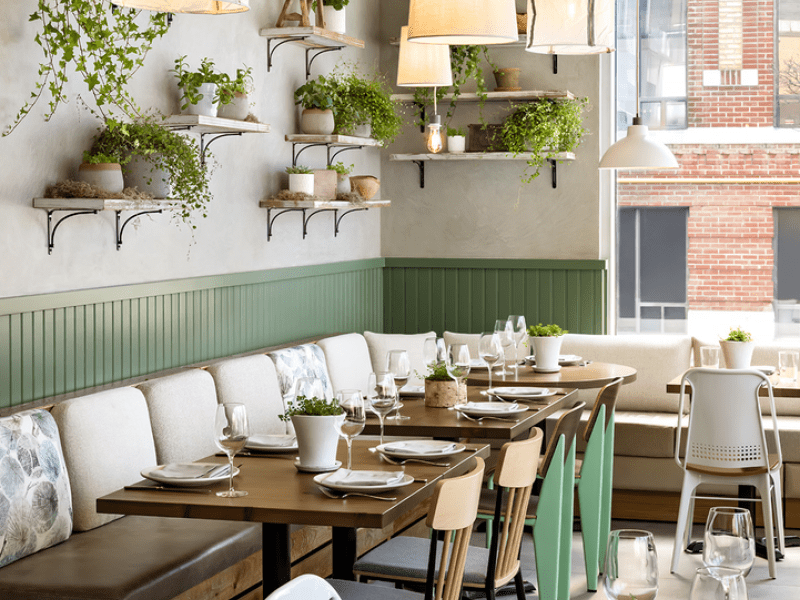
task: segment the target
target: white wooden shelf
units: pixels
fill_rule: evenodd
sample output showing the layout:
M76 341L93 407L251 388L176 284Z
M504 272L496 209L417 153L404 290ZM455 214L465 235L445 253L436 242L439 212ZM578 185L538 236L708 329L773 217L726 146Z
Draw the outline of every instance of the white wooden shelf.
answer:
M374 208L385 208L391 205L391 200L371 200L360 203L355 203L344 201L323 200L318 198L300 201L291 201L274 198L267 198L260 201L260 208L266 208L268 212L267 233L267 240L270 241L273 234L274 222L281 214L293 212L302 212L303 222L302 231L304 240L308 230L307 225L311 218L316 214L324 212L334 212L334 237L338 236L341 220L348 214L355 212L368 210ZM277 210L276 214L272 214L273 210Z
M322 28L310 26L312 27L296 27L264 28L260 30L260 36L267 38L267 50L268 54L267 71L271 71L274 53L277 48L286 43L294 43L305 47L306 61L306 79L310 78L312 64L315 58L323 53L340 50L345 47L364 49L365 45L364 41L342 34L334 32Z
M535 90L519 90L521 91L487 92L486 102L521 101L532 101L544 99L575 99L575 95L572 92L555 90L551 91ZM468 102L472 103L481 101L478 93L461 93L456 101L461 102ZM390 97L393 101L410 103L414 101L414 94L395 94ZM444 94L443 100L448 100L452 99L453 93Z
M199 115L171 115L166 118L163 123L165 127L175 130L183 130L195 132L200 134L200 154L201 164L205 164L207 149L210 144L223 137L240 136L245 133L267 133L271 130L268 124L255 123L244 121ZM206 142L206 136L212 137Z
M372 138L357 137L355 136L333 135L291 134L285 136L285 140L292 143L292 166L297 166L297 160L302 152L309 148L326 146L327 165L331 165L335 157L339 154L346 151L360 149L366 147L380 147L382 143ZM338 150L332 151L333 148L338 148Z
M96 198L34 198L33 203L33 208L47 210L47 222L48 226L47 239L48 254L53 254L55 234L59 226L67 219L75 216L89 214L96 214L101 211L115 211L116 234L115 238L117 251L121 249L124 230L127 224L133 219L144 214L161 213L165 210L175 210L181 207L181 201L166 199L150 199L136 200L125 198L100 199ZM53 225L53 214L57 211L69 212ZM122 211L136 211L122 223L121 215Z

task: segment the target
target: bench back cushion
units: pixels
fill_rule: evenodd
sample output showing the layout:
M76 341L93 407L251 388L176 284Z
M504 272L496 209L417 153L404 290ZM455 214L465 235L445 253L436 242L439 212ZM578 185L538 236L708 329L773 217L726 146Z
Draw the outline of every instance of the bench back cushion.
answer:
M70 483L62 452L58 428L52 416L45 410L30 410L0 419L0 567L31 554L64 541L70 536L72 529L72 507Z
M216 388L217 398L220 403L233 402L245 404L251 434L282 434L285 430L285 424L277 417L285 411L281 391L274 364L266 355L261 354L223 360L207 367L207 371L212 375Z
M346 389L358 389L365 393L372 367L368 345L363 335L356 333L352 333L323 339L317 342L318 346L323 350L332 387L335 392Z
M65 462L69 473L72 495L74 531L87 531L123 516L96 513L96 499L142 479L139 471L157 464L149 415L144 396L137 388L126 387L101 392L65 401L56 405L51 412L60 430Z
M437 336L434 331L418 334L383 334L366 331L364 335L369 348L373 370L378 371L385 371L388 352L395 349L406 350L409 356L411 371L408 383L412 385L422 385L422 379L416 376L415 372L424 375L427 371L424 361L423 348L425 339Z
M325 356L321 348L315 344L305 344L303 345L273 351L268 354L273 361L275 366L282 395L293 395L297 379L307 377L319 380L323 387L325 398L329 400L333 398L333 391L328 373Z
M145 397L149 411L158 464L194 461L213 454L218 451L214 441L214 426L217 403L215 385L212 376L204 370L193 368L171 375L153 379L138 386Z

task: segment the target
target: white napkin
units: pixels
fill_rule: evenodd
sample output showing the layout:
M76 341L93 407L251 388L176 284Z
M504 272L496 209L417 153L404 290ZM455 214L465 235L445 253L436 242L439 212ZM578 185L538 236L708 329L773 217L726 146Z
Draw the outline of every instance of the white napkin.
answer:
M283 434L278 435L255 434L248 437L247 446L285 447L294 446L297 437Z
M392 472L384 471L352 470L341 468L336 471L324 479L323 484L347 485L362 486L376 486L389 485L402 482L405 474L401 471Z
M500 413L505 412L512 412L519 409L519 405L515 402L504 404L503 406L491 405L491 406L484 402L469 402L463 407L467 410L470 410L484 412L496 412Z
M220 476L229 472L229 464L213 465L206 463L170 463L161 468L158 474L162 477L180 479L204 478Z
M385 446L386 449L392 451L401 451L410 454L418 454L423 455L440 454L453 451L458 444L453 443L433 441L420 440L411 442L394 442Z

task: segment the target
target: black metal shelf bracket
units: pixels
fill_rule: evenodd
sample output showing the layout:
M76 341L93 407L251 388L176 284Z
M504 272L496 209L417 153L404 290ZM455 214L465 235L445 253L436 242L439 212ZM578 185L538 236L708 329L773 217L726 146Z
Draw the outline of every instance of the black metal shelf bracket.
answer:
M288 213L295 212L302 212L304 221L305 223L305 215L306 209L298 208L288 208L279 210L273 217L272 214L273 208L268 208L267 211L268 220L267 225L267 241L270 241L273 235L274 223L278 216Z
M297 166L297 161L299 157L305 150L313 147L328 146L329 144L324 142L320 143L309 143L294 142L292 145L292 166ZM297 146L303 146L297 151Z
M310 47L305 49L306 63L306 80L310 79L311 73L311 67L314 60L319 56L325 53L342 50L344 45L334 46L323 48L322 49ZM316 51L316 53L310 56L311 53Z
M70 209L47 209L47 220L48 230L47 235L48 255L51 255L54 248L54 240L57 229L65 220L75 216L89 214L97 214L99 210L86 210L73 212L61 218L53 225L52 220L53 213L57 210L72 210Z
M302 230L304 240L307 236L308 232L308 224L312 217L318 214L326 212L334 212L334 237L337 237L340 229L342 219L347 215L354 212L366 211L370 208L366 206L343 210L338 208L321 208L312 210L304 208L291 208L279 209L274 216L272 214L273 208L267 208L268 221L267 226L267 241L270 241L274 230L274 223L278 216L291 212L302 212L303 223Z
M268 54L267 71L270 72L272 67L273 59L273 55L276 49L286 43L305 40L308 36L297 36L293 37L282 39L272 46L273 39L268 37L267 42L267 52Z
M411 162L413 162L419 167L420 188L425 188L425 161L421 160L415 160Z
M340 147L340 149L336 151L331 154L331 150L332 150L334 146L328 145L327 152L327 165L329 166L333 164L333 159L337 156L343 152L351 150L357 150L365 147L362 145L351 145Z
M307 235L307 227L308 223L312 217L318 214L325 212L336 212L336 209L330 208L323 208L319 209L316 209L306 216L306 210L303 211L303 239L305 239Z
M552 57L552 70L553 74L557 74L558 72L558 57L555 53Z
M221 138L233 136L241 136L243 132L229 132L227 133L214 134L202 133L200 135L200 157L201 165L205 166L207 150L211 143ZM205 135L212 135L211 139L207 142L205 140Z
M142 211L129 216L120 226L121 214L122 211L115 211L116 215L116 248L118 252L121 247L124 230L128 223L135 218L147 214L160 214L164 212L161 208L157 210Z
M347 215L354 212L365 211L369 209L365 207L356 208L347 210L343 212L340 216L338 208L334 210L334 236L337 237L340 229L340 224L342 219Z
M557 188L557 161L554 159L547 159L550 164L551 170L552 188Z

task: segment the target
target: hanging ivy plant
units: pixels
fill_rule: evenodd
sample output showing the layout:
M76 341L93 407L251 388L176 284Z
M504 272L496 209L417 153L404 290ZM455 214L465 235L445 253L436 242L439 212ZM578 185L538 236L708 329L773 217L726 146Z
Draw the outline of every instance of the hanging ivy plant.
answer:
M44 117L46 122L53 116L59 105L68 101L63 89L73 70L80 75L92 96L94 108L84 101L90 112L108 121L116 111L132 119L142 116L142 112L125 86L141 66L154 41L167 32L167 14L146 12L150 15L146 23L137 18L141 11L112 6L110 0L38 0L36 11L30 15L29 21L39 23L39 29L34 38L43 51L44 59L39 68L39 78L29 101L25 103L3 135L9 135L43 97L49 96L49 103Z

